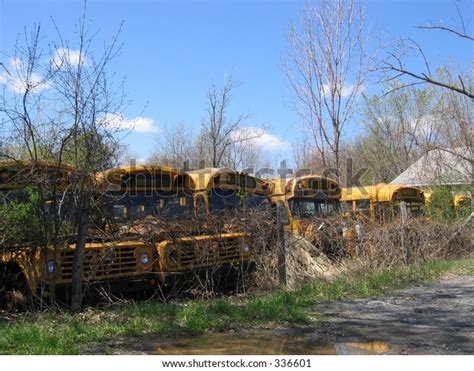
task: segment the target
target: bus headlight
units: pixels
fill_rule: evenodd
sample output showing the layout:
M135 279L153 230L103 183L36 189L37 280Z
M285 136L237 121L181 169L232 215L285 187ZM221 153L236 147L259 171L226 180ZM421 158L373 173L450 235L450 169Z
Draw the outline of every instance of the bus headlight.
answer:
M53 260L49 260L47 263L47 271L49 274L53 274L55 273L57 269L57 265L55 261Z
M246 243L244 242L242 246L242 250L245 254L246 253L250 252L250 246Z
M143 253L140 257L140 261L143 265L147 265L149 262L149 257L147 253Z

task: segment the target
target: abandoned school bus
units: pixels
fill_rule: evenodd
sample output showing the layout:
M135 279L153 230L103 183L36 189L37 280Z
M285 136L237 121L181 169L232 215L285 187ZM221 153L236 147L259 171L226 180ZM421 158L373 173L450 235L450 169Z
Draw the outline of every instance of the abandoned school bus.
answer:
M387 223L391 222L399 213L400 207L400 202L405 202L409 214L413 216L418 216L423 214L424 195L422 190L414 187L381 183L380 184L368 186L347 188L342 188L342 193L341 200L345 211L353 212L356 216L364 218L372 222Z
M213 265L220 265L227 268L232 267L244 270L253 268L253 258L252 236L242 231L238 219L246 213L251 217L255 217L258 210L270 210L270 186L268 182L250 175L223 168L206 168L197 170L186 171L183 175L177 177L176 187L192 199L193 214L197 227L203 229L201 233L194 232L195 236L183 238L187 245L186 249L175 250L173 241L165 242L160 245L160 249L171 249L176 252L177 258L173 265L180 271Z
M44 211L43 222L48 222L44 217L56 218L55 223L63 223L64 227L59 235L54 238L50 237L46 246L40 246L41 235L34 238L23 237L21 242L10 243L3 241L0 252L1 284L4 296L13 290L36 296L40 294L46 296L54 286L54 293L68 294L72 280L73 261L75 252L74 213L72 202L71 179L77 174L74 168L66 166L59 167L50 162L9 161L0 163L0 191L3 210L13 205L26 204L31 201L32 194L41 192L40 203ZM86 241L83 268L83 280L86 287L104 285L112 289L127 290L139 288L153 268L146 257L151 256L153 248L140 241L126 240L116 241L109 239L91 237Z
M241 205L241 197L244 192L250 193L247 201L251 199L254 204L258 204L256 199L260 194L269 201L269 190L263 189L263 182L247 175L243 176L228 169L206 169L186 172L162 166L136 166L115 169L106 173L103 180L111 197L112 201L108 207L113 230L143 240L149 241L155 248L154 254L151 260L157 279L156 284L174 284L178 279L185 278L199 270L207 270L219 266L245 268L250 262L252 255L250 237L240 231L210 228L207 216L226 210L237 210ZM258 184L252 190L240 184L242 178L251 185Z
M281 179L272 179L273 187L271 200L273 205L282 202L286 209L289 217L289 227L292 232L303 236L314 244L318 239L318 229L323 226L321 220L339 213L339 200L342 193L337 181L329 178L318 175L305 175L305 176ZM317 219L321 223L315 223Z
M101 174L99 181L102 190L108 199L106 203L106 223L105 230L118 235L122 238L128 238L140 241L145 241L153 247L151 252L147 259L152 268L153 277L150 281L151 287L163 283L169 271L168 264L174 258L173 254L158 248L159 243L165 241L169 238L174 239L187 229L181 230L180 225L191 216L190 200L183 193L179 194L176 189L175 184L176 178L181 172L177 169L165 166L143 165L127 166L113 169Z

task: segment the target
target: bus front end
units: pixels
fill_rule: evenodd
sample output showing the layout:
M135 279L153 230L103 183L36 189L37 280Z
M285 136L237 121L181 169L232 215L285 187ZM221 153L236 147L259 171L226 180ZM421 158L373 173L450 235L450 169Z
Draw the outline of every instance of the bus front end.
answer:
M159 243L156 246L159 258L156 264L156 270L159 274L162 282L173 281L174 276L187 276L187 278L191 278L201 272L216 272L222 270L236 269L244 271L248 271L254 269L252 244L249 236L244 233L223 233L223 234L188 236L177 238L173 240L166 240Z

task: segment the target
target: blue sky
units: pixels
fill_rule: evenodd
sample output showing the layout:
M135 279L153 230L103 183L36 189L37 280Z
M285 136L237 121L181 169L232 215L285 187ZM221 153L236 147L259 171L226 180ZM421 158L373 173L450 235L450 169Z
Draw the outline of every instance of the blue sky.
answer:
M124 140L139 158L146 158L154 148L156 137L164 124L171 126L182 121L198 130L205 113L205 98L211 82L221 84L226 73L232 72L235 79L243 83L234 93L230 114L236 116L240 113L252 113L247 126L258 127L264 125L269 128L273 145L269 145L269 151L277 151L286 142L292 142L298 133L299 123L298 117L288 103L292 96L281 65L287 48L286 38L289 22L297 20L302 8L303 1L133 1L89 0L87 16L93 29L101 27L97 39L99 48L103 40L109 40L123 19L124 24L120 39L123 43L123 51L111 67L119 75L126 76L126 90L131 103L124 112L126 120L132 120L141 115L144 126L142 132L134 130ZM375 47L380 38L411 37L420 43L434 66L451 62L464 66L473 59L472 44L439 32L417 30L413 26L431 21L459 25L453 1L389 1L373 0L366 3L366 19L369 47ZM44 1L0 0L0 62L6 62L11 54L16 38L23 29L41 21L45 41L56 36L50 19L53 18L66 38L72 38L74 27L82 8L81 1ZM473 25L473 1L457 1L471 34ZM376 85L367 85L367 92L374 93L381 89ZM410 61L410 67L416 70L422 68L418 61ZM354 133L347 132L348 139Z

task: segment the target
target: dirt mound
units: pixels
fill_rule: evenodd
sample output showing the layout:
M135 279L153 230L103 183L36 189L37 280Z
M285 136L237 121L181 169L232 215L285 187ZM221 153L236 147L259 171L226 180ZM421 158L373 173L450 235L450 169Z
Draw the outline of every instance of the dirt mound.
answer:
M291 235L287 237L287 244L286 248L287 256L287 278L289 287L294 287L300 284L311 280L317 277L329 277L339 272L342 268L329 259L328 257L306 239L300 236Z

